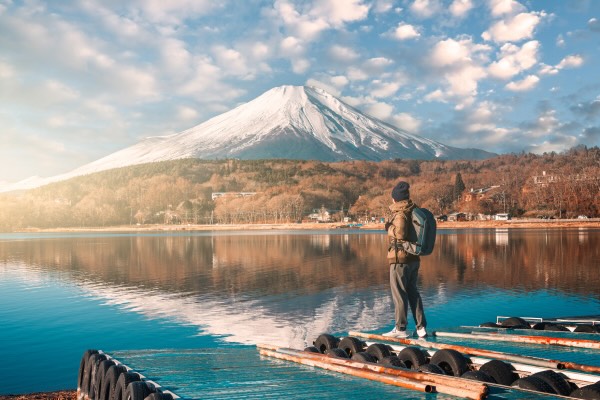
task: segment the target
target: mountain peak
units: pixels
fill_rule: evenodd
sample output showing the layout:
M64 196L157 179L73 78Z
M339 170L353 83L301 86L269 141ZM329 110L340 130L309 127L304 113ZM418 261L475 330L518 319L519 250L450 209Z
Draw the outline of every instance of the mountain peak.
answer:
M173 135L152 137L58 177L48 178L50 182L109 169L144 163L186 158L215 159L229 158L252 159L286 158L291 159L315 159L323 161L334 161L360 159L374 161L397 158L420 159L481 159L494 155L478 149L459 149L412 134L362 113L324 90L316 87L284 85L270 89L255 99L182 132Z

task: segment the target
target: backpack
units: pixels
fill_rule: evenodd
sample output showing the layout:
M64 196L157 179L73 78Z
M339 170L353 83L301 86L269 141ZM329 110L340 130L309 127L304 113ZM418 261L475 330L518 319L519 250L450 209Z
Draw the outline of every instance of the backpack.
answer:
M434 216L428 209L416 207L412 210L411 223L409 226L409 240L402 243L402 246L407 253L422 256L431 254L434 248L436 236L436 221Z

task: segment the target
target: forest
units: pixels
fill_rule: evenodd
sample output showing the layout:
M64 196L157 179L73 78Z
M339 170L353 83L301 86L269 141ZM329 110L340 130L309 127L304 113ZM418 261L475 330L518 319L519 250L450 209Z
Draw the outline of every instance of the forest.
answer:
M326 162L298 160L210 160L186 159L145 164L109 170L75 178L26 191L0 194L0 230L6 232L35 228L97 227L156 224L225 224L302 222L319 210L327 210L335 222L347 217L355 222L386 217L391 200L390 191L399 180L407 180L411 186L411 197L419 206L429 208L435 215L462 212L475 218L498 213L508 213L515 217L546 218L573 218L581 215L600 217L600 148L580 146L561 153L529 154L507 154L484 160L469 161L396 159L377 162L363 161ZM213 193L230 194L213 199Z

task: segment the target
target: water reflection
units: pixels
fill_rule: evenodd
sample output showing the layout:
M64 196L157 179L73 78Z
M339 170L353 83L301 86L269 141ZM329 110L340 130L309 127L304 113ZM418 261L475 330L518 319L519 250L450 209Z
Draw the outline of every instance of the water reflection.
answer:
M104 299L107 305L114 305L154 318L168 318L180 324L198 327L200 334L226 335L226 340L243 343L270 342L297 347L307 344L319 333L358 329L376 329L389 325L391 313L385 255L386 239L382 232L360 233L288 233L273 234L222 234L155 236L49 238L16 241L0 240L0 278L15 275L33 284L40 284L48 274L58 274L61 280L73 282L91 296ZM530 292L542 289L599 298L600 276L600 230L559 230L547 231L491 230L441 231L434 254L423 258L420 274L421 283L428 307L443 304L460 292L473 297L495 290Z

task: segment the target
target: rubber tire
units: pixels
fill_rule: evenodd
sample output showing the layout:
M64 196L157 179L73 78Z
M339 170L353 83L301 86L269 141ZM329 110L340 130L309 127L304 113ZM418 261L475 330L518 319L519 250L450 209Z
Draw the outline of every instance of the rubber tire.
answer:
M117 382L120 375L127 372L126 368L122 365L116 365L109 367L103 379L102 388L99 400L112 400L116 385Z
M358 353L364 351L365 347L365 343L359 339L354 337L343 337L338 344L338 348L342 349L347 353L350 358L353 354Z
M387 345L379 343L374 343L370 345L369 345L365 351L373 356L377 359L377 362L379 362L385 357L392 355Z
M385 357L379 361L379 364L386 367L408 369L405 364L399 357L394 355L390 355L390 356Z
M152 385L152 389L146 382L140 381L134 381L129 384L124 394L123 400L143 400L149 395L155 391L155 389Z
M587 385L577 389L570 393L570 397L581 399L600 399L600 385L597 384Z
M485 322L481 324L480 323L479 327L489 327L498 328L502 327L502 326L496 323L492 322Z
M325 353L327 355L339 358L343 358L348 359L349 357L347 353L343 350L339 348L334 348L332 349L326 350Z
M378 361L375 357L368 353L364 352L358 352L360 353L356 353L350 358L355 361L362 362L376 363Z
M600 330L597 325L591 325L586 324L582 325L577 325L573 332L590 333L600 333Z
M339 339L329 334L322 334L314 341L313 345L318 349L320 353L324 353L325 351L333 348L337 348L339 341Z
M101 391L104 379L107 371L112 365L116 365L114 361L108 359L103 361L99 364L96 372L96 376L95 383L93 387L94 398L99 399L101 395Z
M152 393L145 398L145 400L173 400L173 398L170 394L166 393L158 392L159 391Z
M319 349L317 347L313 346L309 346L304 349L305 352L318 353L320 353Z
M459 377L470 369L469 365L471 361L458 351L451 349L443 349L435 352L431 359L430 363L437 365L448 375Z
M544 370L531 375L539 378L546 382L554 391L555 393L560 395L567 396L572 392L571 388L567 380L560 374L552 370Z
M406 366L406 368L415 370L422 365L427 364L428 360L427 356L425 352L419 348L414 346L408 346L401 350L398 356L404 363Z
M544 327L544 330L547 331L561 331L570 332L570 330L566 327L563 325L551 323L547 323Z
M461 378L477 381L489 383L496 383L496 382L493 377L482 371L478 370L476 371L468 371L461 375Z
M527 321L522 318L518 317L511 317L504 320L499 323L504 327L514 328L517 329L521 329L521 327L525 328L531 328L531 327Z
M94 354L98 354L98 350L87 349L84 353L81 359L80 364L78 376L77 389L81 391L83 382L83 380L85 369L86 364L90 356Z
M546 325L549 323L545 322L537 322L539 323L535 323L532 327L532 329L537 330L544 330Z
M133 382L140 381L140 377L137 373L131 372L123 372L119 377L115 386L114 394L113 395L112 400L123 400L128 386Z
M96 390L97 383L99 379L101 380L99 373L99 367L101 363L107 360L107 356L103 354L93 355L94 361L92 365L91 372L90 380L88 390L88 400L97 400L98 396Z
M512 365L499 360L490 360L481 366L479 370L491 376L498 384L508 386L512 386L510 385L520 377L514 372L514 368Z
M439 366L435 364L431 363L430 363L419 366L417 369L418 372L424 372L442 375L446 375L445 371Z
M543 380L538 377L531 375L524 378L517 379L511 386L529 390L551 394L556 394L550 385Z
M82 384L81 393L87 398L92 395L91 390L93 387L93 371L99 357L107 358L103 354L95 353L90 356L87 361L85 367L83 380Z

